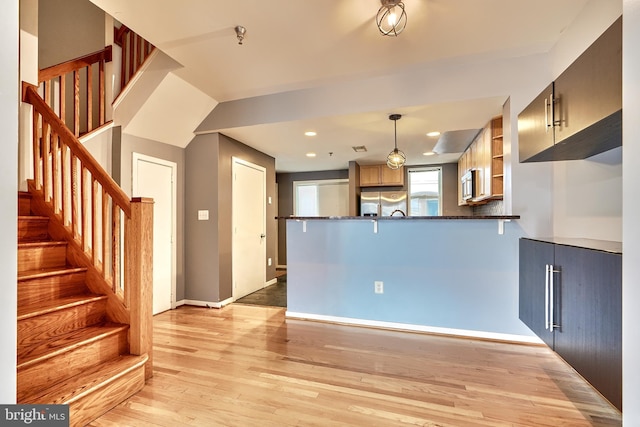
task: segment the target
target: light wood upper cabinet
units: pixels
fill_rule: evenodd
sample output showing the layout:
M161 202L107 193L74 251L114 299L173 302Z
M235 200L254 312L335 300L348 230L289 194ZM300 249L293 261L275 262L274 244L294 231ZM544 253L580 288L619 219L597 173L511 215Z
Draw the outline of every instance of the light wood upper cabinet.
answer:
M491 120L481 131L458 161L458 205L483 203L493 199L499 199L503 197L503 150L502 117L500 116ZM475 196L471 201L462 200L461 181L462 177L468 170L475 170Z
M494 118L491 122L491 191L493 198L502 198L504 193L504 165L503 126L503 118L501 116Z
M402 167L396 170L390 168L385 164L380 164L376 165L360 165L360 187L393 186L404 186L405 180L405 169Z

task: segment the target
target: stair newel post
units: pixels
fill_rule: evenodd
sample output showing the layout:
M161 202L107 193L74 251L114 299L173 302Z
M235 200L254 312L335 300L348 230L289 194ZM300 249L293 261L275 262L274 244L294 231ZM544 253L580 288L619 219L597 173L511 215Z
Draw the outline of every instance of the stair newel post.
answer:
M139 197L131 200L131 217L126 221L125 238L125 301L130 311L130 353L136 355L142 355L146 353L149 357L145 367L145 378L150 378L153 374L152 348L153 344L152 305L153 279L153 199Z

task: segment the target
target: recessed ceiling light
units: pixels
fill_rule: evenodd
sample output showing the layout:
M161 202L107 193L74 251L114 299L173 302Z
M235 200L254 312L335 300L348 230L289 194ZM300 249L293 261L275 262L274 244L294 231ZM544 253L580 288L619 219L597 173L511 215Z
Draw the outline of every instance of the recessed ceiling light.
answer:
M307 131L303 134L305 134L305 136L315 136L318 134L314 131Z
M308 157L316 157L316 153L312 152L310 152L305 155Z
M434 155L436 154L432 151L428 152L424 152L423 155L425 156L429 156Z
M431 131L433 132L428 132L426 135L429 137L435 137L440 135L440 132L436 131Z

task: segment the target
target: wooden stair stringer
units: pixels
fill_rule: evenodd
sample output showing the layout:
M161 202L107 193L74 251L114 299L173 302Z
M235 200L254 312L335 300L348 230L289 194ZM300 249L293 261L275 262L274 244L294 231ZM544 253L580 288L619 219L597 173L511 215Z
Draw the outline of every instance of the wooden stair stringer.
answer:
M36 191L30 181L31 192L19 192L18 243L18 312L17 391L16 398L18 403L69 404L70 426L84 426L142 389L146 381L150 355L132 355L129 339L129 317L121 291L117 294L111 291L111 286L102 276L101 266L95 266L88 253L83 252L81 241L74 240L70 229L64 225L61 215L56 215L45 201L41 191Z
M82 375L84 371L127 353L128 346L127 337L128 327L124 325L97 325L83 330L70 333L66 336L58 337L49 347L43 346L34 348L30 354L26 354L19 358L17 367L18 379L17 403L30 403L29 396L34 394L34 390L41 390L78 375Z
M130 318L129 313L125 306L123 295L112 292L111 285L102 278L102 274L94 264L90 258L83 250L80 242L73 238L71 230L63 224L63 220L60 215L56 214L51 206L45 202L42 191L36 189L32 179L28 183L31 196L31 212L38 216L45 216L49 217L49 222L48 231L52 240L63 240L67 242L67 258L73 265L86 268L86 284L91 292L108 296L107 307L107 315L110 320L117 323L130 324Z

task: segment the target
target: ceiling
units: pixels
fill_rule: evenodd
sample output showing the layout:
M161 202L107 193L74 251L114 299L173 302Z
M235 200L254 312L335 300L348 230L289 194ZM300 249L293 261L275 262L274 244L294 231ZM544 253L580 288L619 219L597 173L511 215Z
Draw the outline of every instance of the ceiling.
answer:
M96 5L144 37L182 66L175 75L211 98L217 106L198 128L196 133L221 132L274 157L277 170L290 172L346 168L350 159L364 163L381 162L393 147L393 122L387 119L390 112L404 115L397 123L398 147L407 153L408 164L434 164L456 161L460 152L425 157L422 153L431 151L439 138L426 137L426 132L463 130L482 127L491 117L498 115L509 94L497 86L466 99L460 96L430 96L438 91L438 78L427 79L430 70L446 65L496 61L549 52L565 29L587 4L588 0L404 0L408 21L405 31L397 37L383 37L375 26L374 17L380 4L379 0L235 0L191 0L184 2L168 0L90 0ZM236 24L247 28L244 44L239 45L234 30ZM366 145L367 153L355 153L351 146ZM416 77L423 78L419 85L430 87L416 92ZM303 136L306 130L317 131L316 137ZM318 153L315 158L305 157L308 152Z

